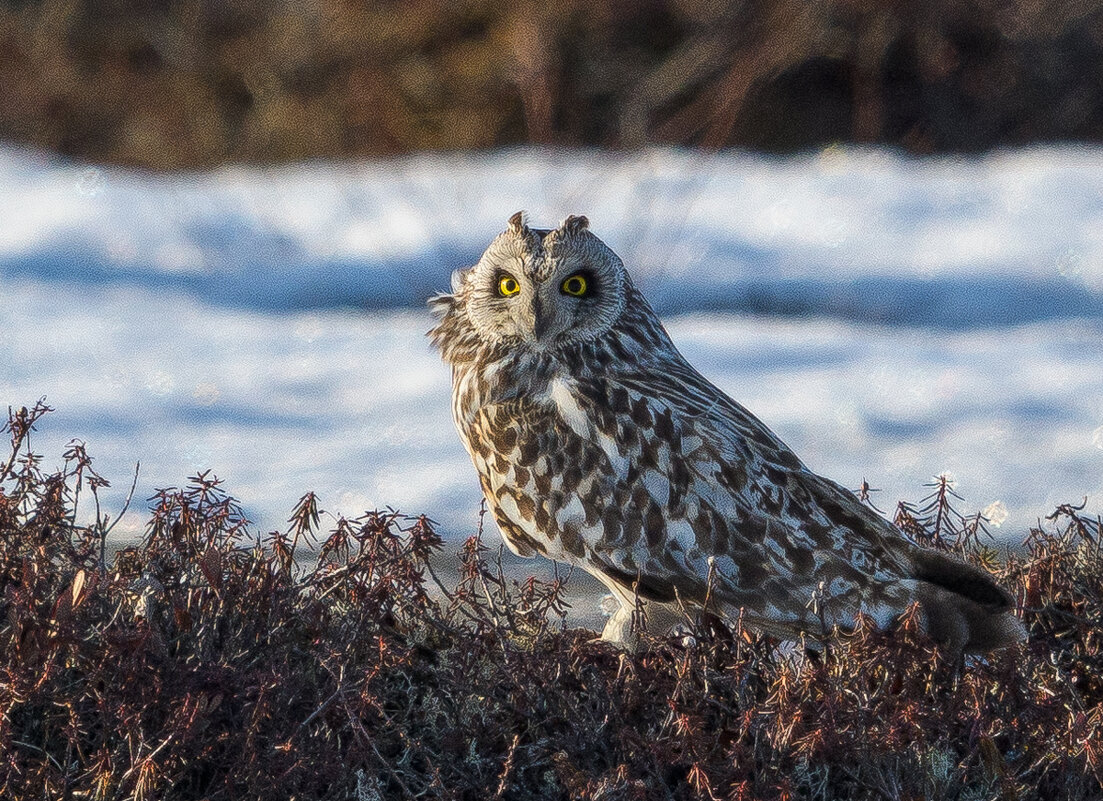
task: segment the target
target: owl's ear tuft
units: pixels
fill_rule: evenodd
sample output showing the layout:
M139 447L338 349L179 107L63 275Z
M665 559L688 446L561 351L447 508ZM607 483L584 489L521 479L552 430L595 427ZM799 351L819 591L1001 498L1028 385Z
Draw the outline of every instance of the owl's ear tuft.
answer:
M589 226L589 222L587 216L577 215L571 215L566 218L561 227L568 235L576 235L582 231L587 230Z
M521 210L512 215L508 220L508 224L511 231L517 234L527 234L528 228L525 211Z

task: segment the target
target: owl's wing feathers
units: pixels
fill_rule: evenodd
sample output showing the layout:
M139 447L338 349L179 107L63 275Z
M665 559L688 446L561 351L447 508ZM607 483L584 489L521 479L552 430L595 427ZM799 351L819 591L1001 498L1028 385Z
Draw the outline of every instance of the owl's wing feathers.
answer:
M849 626L860 609L884 626L916 600L920 603L928 631L957 649L979 650L1022 639L1022 626L1011 613L1012 599L984 572L948 556L916 546L844 488L809 471L765 425L683 362L641 376L624 375L578 384L581 398L614 411L617 443L623 443L639 475L630 476L647 494L633 493L633 503L652 501L662 512L649 518L663 527L661 533L645 529L634 544L616 536L597 543L589 555L617 580L631 579L642 596L668 603L671 596L696 604L709 597L761 625L782 633L834 624Z

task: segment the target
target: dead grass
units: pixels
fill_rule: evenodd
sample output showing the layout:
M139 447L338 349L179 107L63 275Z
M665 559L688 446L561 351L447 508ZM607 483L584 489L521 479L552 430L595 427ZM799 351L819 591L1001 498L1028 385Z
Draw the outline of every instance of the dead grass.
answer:
M78 513L105 484L78 442L69 447L61 474L44 474L25 437L47 410L42 404L10 414L11 457L0 459L0 793L4 799L604 799L1098 799L1103 793L1103 563L1099 519L1065 505L1030 533L1022 553L999 555L985 544L981 519L958 515L942 486L929 501L900 508L911 534L933 546L954 547L994 572L1018 597L1031 640L1022 649L957 666L947 663L906 617L893 633L867 628L830 637L822 651L789 653L750 631L691 620L688 636L650 641L640 656L623 656L562 625L563 582L509 581L475 535L461 546L457 581L444 584L429 570L429 556L443 547L429 518L376 512L326 525L313 494L299 500L286 530L257 538L216 478L204 473L155 494L145 540L108 558L104 543L113 519L97 508L96 523L77 524ZM306 547L318 551L317 561L298 558Z

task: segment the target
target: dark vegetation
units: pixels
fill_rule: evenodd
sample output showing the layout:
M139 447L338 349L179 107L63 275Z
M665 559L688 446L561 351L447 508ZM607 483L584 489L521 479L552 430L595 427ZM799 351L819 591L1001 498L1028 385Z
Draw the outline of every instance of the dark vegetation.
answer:
M627 0L500 3L487 0L277 3L261 0L6 0L0 8L0 137L83 159L168 169L231 162L271 163L318 157L379 156L428 149L475 149L527 142L628 148L649 143L791 151L843 141L892 143L914 152L971 151L1043 140L1103 141L1103 5L1039 0L761 0Z
M444 587L429 568L429 557L443 546L429 519L387 512L333 521L324 534L316 499L308 493L296 506L287 531L254 538L233 499L206 473L156 493L144 541L111 553L104 542L113 520L98 507L103 486L80 442L68 447L61 472L47 474L29 446L32 427L47 410L42 404L10 413L11 452L0 458L0 793L3 799L411 799L1099 799L1103 793L1103 566L1099 519L1064 505L1029 534L1023 552L998 556L985 544L983 518L961 516L945 482L919 504L899 506L897 518L910 535L932 547L953 548L992 571L1017 595L1031 638L1022 648L958 666L944 661L906 616L896 632L858 631L833 637L819 653L787 652L749 630L728 631L711 620L689 621L691 637L651 640L639 656L624 656L561 624L563 582L511 581L502 576L478 536L460 548L458 580Z

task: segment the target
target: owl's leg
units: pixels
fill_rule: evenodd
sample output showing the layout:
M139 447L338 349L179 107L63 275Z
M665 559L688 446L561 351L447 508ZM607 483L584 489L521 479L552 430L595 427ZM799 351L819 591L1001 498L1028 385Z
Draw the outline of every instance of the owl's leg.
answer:
M602 573L596 570L593 575L604 583L612 596L609 600L616 602L618 606L605 625L599 640L634 654L640 647L640 630L659 635L670 631L672 627L685 621L678 609L669 605L642 599L632 590Z
M630 652L635 652L639 644L639 635L633 628L633 608L622 603L605 624L600 639L614 646Z

